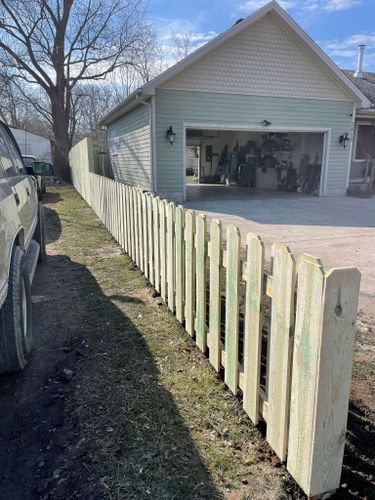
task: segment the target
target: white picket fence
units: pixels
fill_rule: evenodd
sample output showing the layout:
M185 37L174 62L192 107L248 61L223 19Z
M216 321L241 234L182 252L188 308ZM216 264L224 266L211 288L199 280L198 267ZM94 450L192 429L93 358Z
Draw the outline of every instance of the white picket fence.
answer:
M236 227L228 226L225 248L220 220L213 220L208 231L206 218L167 201L110 179L89 173L90 186L82 187L87 175L82 176L79 168L72 168L72 175L74 184L112 235L145 275L189 334L217 371L223 370L225 382L234 395L242 390L244 410L255 425L261 416L267 424L266 439L297 482L310 498L332 492L339 487L344 449L360 278L360 272L353 267L324 270L319 260L306 254L296 260L285 245L275 243L272 248L271 272L265 272L264 246L260 237L249 232L246 237L246 253L242 252L240 233Z

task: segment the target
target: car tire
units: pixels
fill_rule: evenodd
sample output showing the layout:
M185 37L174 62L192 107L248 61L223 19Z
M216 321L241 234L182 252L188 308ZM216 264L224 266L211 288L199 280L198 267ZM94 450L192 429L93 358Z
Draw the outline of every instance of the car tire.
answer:
M47 253L46 250L45 227L45 216L43 204L39 203L38 208L38 220L36 229L34 234L34 238L40 246L40 250L38 260L40 262L45 261Z
M14 247L10 266L9 277L8 294L0 313L0 372L14 372L23 369L26 365L29 359L33 344L32 329L32 317L31 290L29 278L27 271L24 265L24 252L18 247Z

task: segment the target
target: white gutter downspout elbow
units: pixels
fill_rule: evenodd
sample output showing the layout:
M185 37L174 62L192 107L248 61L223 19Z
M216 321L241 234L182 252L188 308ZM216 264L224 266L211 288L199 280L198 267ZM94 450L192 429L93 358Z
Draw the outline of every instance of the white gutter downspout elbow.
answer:
M138 94L136 98L142 104L148 107L149 111L150 140L151 160L151 193L157 193L156 168L156 151L155 128L155 97L151 95L151 103L145 101L141 98L141 94Z

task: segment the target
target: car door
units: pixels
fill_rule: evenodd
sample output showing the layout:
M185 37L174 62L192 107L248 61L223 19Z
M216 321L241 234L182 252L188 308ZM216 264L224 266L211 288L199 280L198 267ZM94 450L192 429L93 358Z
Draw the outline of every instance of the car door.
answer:
M14 196L6 177L5 172L0 162L0 307L1 307L5 299L7 292L7 284L9 267L14 237L17 233L19 224L17 214L14 218L15 206Z
M19 220L24 231L25 246L27 246L34 232L37 215L37 210L38 206L35 185L33 187L34 179L26 174L21 157L17 150L17 146L14 145L12 137L2 124L0 127L0 153L2 165L10 187L12 191L18 214Z

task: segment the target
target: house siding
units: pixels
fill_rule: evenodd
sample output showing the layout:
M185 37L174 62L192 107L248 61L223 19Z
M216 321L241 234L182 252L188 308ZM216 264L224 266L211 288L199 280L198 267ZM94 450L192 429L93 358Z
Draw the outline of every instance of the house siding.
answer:
M271 97L267 96L245 96L229 94L156 89L156 124L157 190L160 195L179 200L183 198L185 181L183 169L183 129L184 123L198 123L216 125L225 125L234 130L236 126L250 129L259 128L264 119L269 120L274 128L281 128L287 131L296 127L330 130L330 141L327 147L328 165L326 195L342 195L346 193L350 152L350 147L344 149L339 143L339 136L346 131L352 133L352 123L353 103L342 101ZM164 135L171 124L176 135L175 143L171 147Z
M288 29L280 25L280 21L273 18L271 13L264 17L209 53L163 84L160 88L168 89L251 95L293 97L321 99L350 100L347 93L345 93L323 64L312 51L295 40Z
M149 190L151 189L151 158L150 135L149 110L147 106L141 105L133 111L108 126L108 146L114 178L127 184Z

